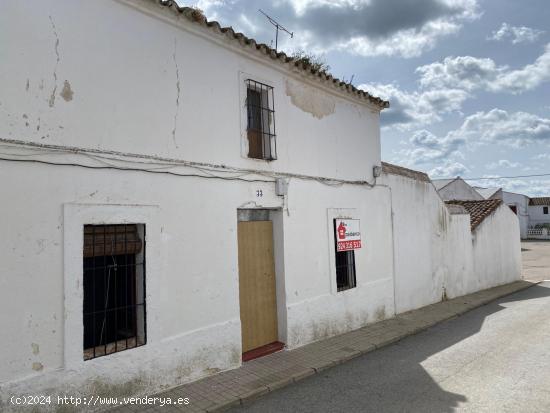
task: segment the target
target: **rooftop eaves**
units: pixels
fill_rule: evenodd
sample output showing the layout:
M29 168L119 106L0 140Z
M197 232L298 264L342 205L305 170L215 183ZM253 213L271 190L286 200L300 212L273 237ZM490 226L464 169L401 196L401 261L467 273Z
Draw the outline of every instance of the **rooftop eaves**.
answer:
M297 68L303 73L314 77L324 82L328 83L331 87L350 94L357 98L368 101L376 106L381 110L390 107L389 102L378 97L376 97L363 90L357 88L350 83L346 82L334 77L328 72L318 70L304 62L293 58L283 52L279 52L265 44L259 43L254 39L246 36L242 33L234 31L232 27L222 27L218 21L209 21L199 9L188 7L180 7L174 0L147 0L150 2L158 5L164 8L167 12L171 12L180 16L184 16L190 22L201 26L210 30L212 34L221 34L251 53L261 54L265 58L279 63L279 64Z

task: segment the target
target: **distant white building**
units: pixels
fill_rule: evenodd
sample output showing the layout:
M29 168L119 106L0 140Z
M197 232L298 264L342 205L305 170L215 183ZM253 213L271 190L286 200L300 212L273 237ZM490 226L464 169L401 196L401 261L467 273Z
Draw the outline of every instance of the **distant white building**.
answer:
M522 194L505 191L501 188L490 188L474 187L476 191L486 199L500 199L517 215L520 227L521 238L523 239L528 237L529 220L529 215L528 206L530 198Z
M537 197L533 198L530 198L528 206L529 216L529 227L546 226L550 228L550 197Z
M487 188L479 187L475 186L477 187L473 187L479 194L483 196L484 199L502 199L501 196L502 188Z
M433 180L433 183L437 190L441 198L445 201L469 201L497 199L502 200L504 204L508 205L513 212L517 215L521 239L528 238L528 230L532 224L530 223L528 206L530 198L524 195L505 191L501 188L495 187L490 188L474 187L470 185L460 177L452 179L447 179Z
M520 228L521 238L541 238L550 237L550 220L550 197L529 197L525 195L502 190L502 188L490 188L474 187L476 191L486 199L501 199L518 217ZM549 231L542 231L543 227L547 227Z
M432 180L433 184L440 196L445 201L458 200L462 201L473 200L482 200L486 199L471 186L460 177L457 177L453 179L440 179Z

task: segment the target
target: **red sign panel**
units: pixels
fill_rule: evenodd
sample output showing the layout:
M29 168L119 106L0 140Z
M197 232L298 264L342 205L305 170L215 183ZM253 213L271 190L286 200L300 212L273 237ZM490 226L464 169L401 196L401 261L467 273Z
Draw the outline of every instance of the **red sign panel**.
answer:
M358 249L362 248L361 241L360 224L360 220L356 219L336 219L336 231L337 251L346 251Z

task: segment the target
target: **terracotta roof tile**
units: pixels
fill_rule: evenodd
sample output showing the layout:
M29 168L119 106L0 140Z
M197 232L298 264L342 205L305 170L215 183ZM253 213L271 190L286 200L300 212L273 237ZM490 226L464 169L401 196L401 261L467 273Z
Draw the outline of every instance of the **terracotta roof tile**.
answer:
M530 198L529 203L530 206L550 206L550 197L537 197L533 198Z
M312 67L294 59L283 52L278 52L267 45L262 43L257 43L255 39L249 38L242 33L235 32L232 27L222 27L219 22L207 20L198 10L190 7L180 7L174 0L150 0L150 1L170 9L174 12L184 16L193 23L202 25L216 32L222 33L231 39L239 43L242 47L258 51L270 58L276 60L282 64L290 64L307 73L315 76L322 80L329 82L333 87L349 93L357 97L365 99L383 109L389 107L389 102L374 96L365 91L358 89L350 83L344 82L327 72L314 70Z
M463 207L467 210L470 215L471 230L473 231L489 216L502 204L502 200L498 199L488 199L490 200L467 201L456 200L446 201L446 204L453 205L459 205Z
M382 162L382 169L384 173L403 176L420 181L425 182L430 182L430 178L426 173L406 168L392 164L384 162Z

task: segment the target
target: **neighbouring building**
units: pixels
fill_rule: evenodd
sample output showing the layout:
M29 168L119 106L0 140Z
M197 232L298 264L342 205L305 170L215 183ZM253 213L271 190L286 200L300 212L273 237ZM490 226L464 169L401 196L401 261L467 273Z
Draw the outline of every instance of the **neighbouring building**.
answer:
M520 278L520 249L515 216L500 204L486 208L480 221L463 205L445 205L425 174L381 162L379 114L389 103L384 101L205 18L197 9L179 8L174 2L153 0L29 1L0 3L0 39L11 39L0 50L0 131L2 187L0 325L5 333L0 337L0 410L8 410L7 395L30 394L108 395L121 396L148 393L239 366L254 351L269 348L294 348L444 299L509 282Z
M549 211L550 205L550 197L534 197L529 199L529 213L530 225L534 227L538 225L542 226L546 226L550 227L550 215Z
M521 239L534 238L550 238L550 233L544 230L545 225L550 231L550 215L547 210L550 206L550 197L535 197L531 198L525 195L502 190L502 188L485 188L475 187L476 191L480 193L486 199L501 199L518 217L520 228Z
M479 193L483 198L484 199L502 199L501 195L502 193L502 188L486 188L474 186L475 191Z
M528 238L529 220L529 212L528 207L529 201L529 197L521 194L505 191L501 188L488 188L474 187L476 191L482 195L486 199L500 199L517 215L520 228L520 235L522 239Z
M459 176L453 179L436 179L432 180L434 186L442 199L446 201L449 200L482 200L485 198Z
M529 215L529 237L533 238L550 239L550 197L534 197L529 199L528 211Z

